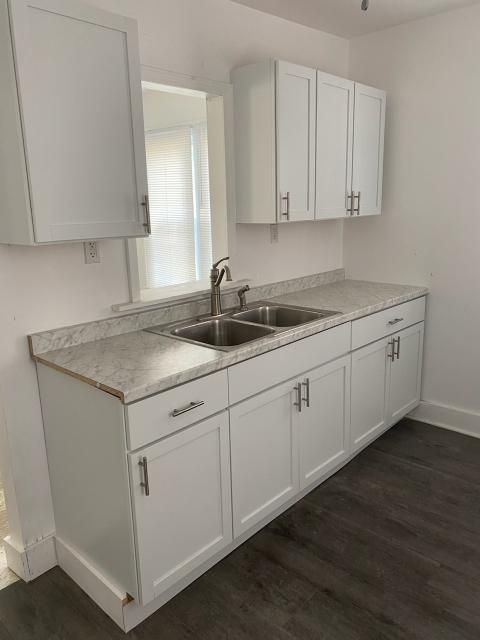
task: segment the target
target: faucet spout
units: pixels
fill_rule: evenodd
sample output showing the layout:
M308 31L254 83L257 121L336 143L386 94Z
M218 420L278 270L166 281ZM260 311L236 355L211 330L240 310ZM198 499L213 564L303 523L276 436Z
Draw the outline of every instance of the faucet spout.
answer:
M224 261L230 259L227 257L218 261L213 264L210 272L211 290L211 316L217 316L222 314L220 286L225 276L227 281L232 281L231 272L227 264L224 265L220 271L218 268L219 264Z

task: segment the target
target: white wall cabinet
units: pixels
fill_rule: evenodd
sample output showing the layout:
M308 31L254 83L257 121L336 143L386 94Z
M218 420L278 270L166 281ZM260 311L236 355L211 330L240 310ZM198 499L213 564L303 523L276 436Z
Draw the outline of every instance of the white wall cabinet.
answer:
M316 219L327 219L345 217L351 208L353 136L355 83L349 80L330 75L319 71L317 75L317 138L316 161Z
M138 557L140 595L143 605L147 604L227 545L232 539L228 422L228 414L224 412L130 455L129 460Z
M231 463L232 471L232 499L234 535L238 536L266 517L291 498L298 492L299 485L298 462L298 437L294 422L295 410L294 382L287 382L241 403L230 410Z
M316 121L316 72L308 68L280 61L276 65L277 81L276 109L277 145L277 171L279 198L279 222L314 220L315 214L315 143Z
M421 375L422 367L424 323L421 322L387 338L381 339L352 353L351 407L352 411L351 440L352 452L359 450L411 411L420 402Z
M237 190L237 223L267 223L330 219L353 216L381 214L386 93L382 91L322 72L281 61L268 61L236 69L232 74L234 87Z
M381 215L383 175L384 141L386 96L383 91L360 84L355 82L354 134L353 145L352 197L353 205L351 215Z
M301 489L308 487L337 466L349 456L350 400L350 357L346 356L308 373L301 383L303 410L296 414L299 433L300 473L300 483Z
M0 62L0 129L3 135L0 150L0 189L3 201L0 223L0 242L30 244L147 235L147 186L137 25L135 21L98 10L75 0L0 0L0 39L2 51ZM14 181L4 169L12 159L17 175Z

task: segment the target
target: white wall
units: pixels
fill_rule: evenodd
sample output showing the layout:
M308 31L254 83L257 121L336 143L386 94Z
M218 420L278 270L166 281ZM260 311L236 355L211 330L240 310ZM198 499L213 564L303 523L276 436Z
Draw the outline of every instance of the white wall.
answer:
M19 248L0 246L0 395L3 406L3 444L11 463L5 474L13 479L7 488L7 501L16 498L20 518L12 518L14 541L20 545L29 545L53 531L53 520L35 368L29 358L25 336L30 332L91 320L110 315L110 305L127 300L128 293L124 247L121 241L101 242L102 263L97 265L84 265L82 247L78 245L36 248ZM228 81L232 67L273 56L318 67L330 72L346 76L348 61L348 44L345 40L296 25L224 0L89 0L101 8L138 18L142 64L219 81ZM238 233L237 254L233 259L235 277L257 277L262 281L292 277L342 266L342 222L294 225L281 229L279 245L269 245L268 228L241 228Z
M345 266L350 277L428 285L432 292L429 302L423 397L426 401L480 413L478 332L480 316L480 202L477 196L480 183L480 94L479 71L480 49L480 6L476 5L351 41L351 77L384 88L388 93L384 195L384 215L380 218L348 221L345 225Z

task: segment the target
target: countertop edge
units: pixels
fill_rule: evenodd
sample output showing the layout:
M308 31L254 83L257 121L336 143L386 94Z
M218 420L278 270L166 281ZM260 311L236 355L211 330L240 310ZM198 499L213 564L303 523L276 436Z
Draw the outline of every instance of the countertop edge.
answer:
M34 361L66 374L118 398L126 406L194 380L264 354L287 345L341 325L379 312L390 308L429 295L429 289L425 287L418 289L375 304L314 323L295 328L268 338L264 344L255 343L231 352L225 352L223 357L208 363L204 363L170 376L165 377L154 384L135 388L127 392L112 387L48 360L48 353L32 356Z

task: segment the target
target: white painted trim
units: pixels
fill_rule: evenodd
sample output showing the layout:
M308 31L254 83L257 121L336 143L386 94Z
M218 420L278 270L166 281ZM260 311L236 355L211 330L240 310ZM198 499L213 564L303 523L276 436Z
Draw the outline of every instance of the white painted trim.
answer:
M26 582L30 582L52 568L57 565L57 558L53 533L52 535L32 545L26 549L18 547L8 535L4 540L4 545L8 567L18 576Z
M480 414L463 410L457 408L425 401L421 401L420 405L407 416L412 419L474 437L480 438Z
M8 568L16 574L17 576L25 581L29 581L28 576L28 568L25 551L17 546L12 539L11 536L7 536L3 541Z
M59 565L104 612L111 617L114 622L124 630L124 625L123 608L130 598L126 593L121 591L107 580L98 570L76 551L58 538L56 538L56 546L58 561Z

